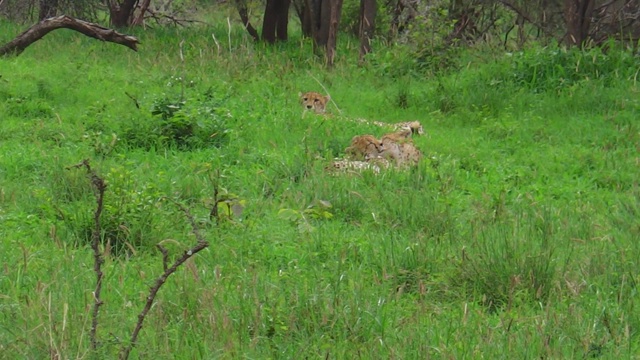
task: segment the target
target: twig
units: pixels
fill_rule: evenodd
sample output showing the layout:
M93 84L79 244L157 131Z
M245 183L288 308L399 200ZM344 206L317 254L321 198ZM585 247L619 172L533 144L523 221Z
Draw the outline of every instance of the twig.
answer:
M103 179L98 176L91 168L88 159L85 159L80 163L66 168L68 169L73 168L85 167L90 178L92 184L96 191L97 206L94 215L94 228L92 232L92 240L91 244L94 254L94 270L96 274L96 287L93 293L94 301L94 305L92 313L92 325L90 331L90 338L91 346L94 351L97 349L97 341L96 337L98 322L98 318L99 308L103 303L100 297L103 275L101 268L104 260L99 248L101 228L100 218L103 208L104 193L106 188L106 184Z
M137 109L140 109L140 107L139 103L136 98L127 92L125 90L125 95L129 97L134 103Z
M163 256L162 261L163 259L163 271L167 271L168 267L168 250L160 245L161 244L157 244L156 246L162 254Z
M212 179L210 174L210 179L213 184L213 205L209 215L209 219L212 220L215 218L216 222L216 224L219 224L219 220L218 205L221 201L219 199L219 180L220 176L219 171L218 169L216 172L216 180Z
M150 288L144 308L138 316L138 320L128 345L122 349L119 358L121 360L126 360L134 346L136 345L137 338L142 327L145 317L150 310L156 297L158 292L169 276L175 272L178 268L181 265L200 251L206 248L209 244L200 233L194 218L184 206L171 199L170 200L180 208L182 212L184 212L192 227L192 232L195 236L197 240L196 245L184 252L180 258L176 259L172 266L164 270L163 274L157 278L154 285Z
M181 98L180 96L181 101L184 101L185 83L185 78L186 74L185 73L185 59L183 53L183 46L185 41L182 39L179 44L179 54L181 61L182 68L181 81Z

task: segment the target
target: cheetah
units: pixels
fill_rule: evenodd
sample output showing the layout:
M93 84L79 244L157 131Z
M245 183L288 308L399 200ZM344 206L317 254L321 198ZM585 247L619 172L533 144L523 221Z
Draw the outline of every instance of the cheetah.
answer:
M383 136L380 141L382 144L382 150L380 156L390 160L394 160L397 166L402 167L409 165L416 165L422 157L422 153L420 151L413 143L410 137L412 131L405 129L397 132L388 134Z
M381 141L371 135L360 135L352 138L350 146L346 148L345 152L350 160L365 160L368 158L374 158L379 156L383 151L383 145Z
M324 114L326 111L326 105L331 99L329 95L326 96L316 92L307 92L305 93L298 93L300 101L304 108L305 112L309 110L313 110L317 114Z
M361 123L386 128L390 128L395 131L399 131L405 129L411 130L411 135L424 135L424 131L423 127L419 121L414 121L394 123L388 123L377 121L372 121L364 119L355 119L355 121Z
M305 115L307 111L312 110L317 114L326 114L326 107L331 99L330 95L325 95L315 92L307 92L303 93L299 92L298 94L300 101L304 108ZM360 118L356 119L346 119L349 121L386 128L390 128L396 131L404 129L410 129L413 136L414 135L423 135L424 131L423 127L419 121L413 121L394 123L388 123L377 121L372 121L365 119Z
M331 167L328 167L326 170L334 172L351 173L356 173L367 170L371 170L374 174L379 174L381 170L379 166L373 163L368 162L364 161L351 160L341 159L335 159L332 163Z

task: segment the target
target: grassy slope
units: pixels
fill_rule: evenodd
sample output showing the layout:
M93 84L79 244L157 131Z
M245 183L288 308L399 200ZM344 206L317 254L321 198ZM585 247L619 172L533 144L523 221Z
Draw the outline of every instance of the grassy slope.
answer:
M631 69L600 60L602 77L584 76L564 84L558 79L566 77L544 53L485 60L470 54L458 71L438 76L403 76L391 53L379 52L364 69L355 65L355 50L344 47L338 68L328 72L310 54L310 44L295 41L269 49L249 44L240 29L233 32L231 45L226 43L226 28L203 31L141 31L140 53L59 30L31 47L20 57L0 59L0 266L0 353L9 358L44 358L56 352L66 358L88 356L91 295L94 279L91 251L83 242L90 225L95 200L82 171L64 169L86 157L109 184L104 227L129 234L136 256L107 259L99 331L102 355L112 358L131 331L149 285L162 268L152 246L162 240L176 254L194 240L182 215L161 197L169 196L188 204L205 228L212 246L166 283L146 323L133 356L144 358L263 358L267 357L398 358L563 358L632 356L638 352L637 288L640 224L638 182L638 89ZM321 90L316 79L328 88L344 116L393 121L420 119L429 135L415 140L426 156L417 170L335 178L322 171L331 157L338 156L353 135L381 130L332 118L302 117L297 102L297 91ZM146 143L159 120L149 114L155 100L178 100L183 90L192 115L207 123L212 115L229 129L228 143L188 151ZM214 182L246 203L242 218L206 226ZM278 215L282 208L295 216L310 205L321 215L318 200L330 201L332 217L297 221ZM179 42L184 39L184 64L179 58ZM529 66L542 58L533 78ZM19 29L5 25L3 33L17 33ZM217 51L210 32L222 43ZM138 99L140 111L125 92ZM197 113L208 105L213 112Z

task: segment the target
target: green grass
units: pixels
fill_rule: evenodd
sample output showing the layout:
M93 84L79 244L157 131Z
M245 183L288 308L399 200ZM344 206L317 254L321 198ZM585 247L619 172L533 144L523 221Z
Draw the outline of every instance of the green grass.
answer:
M336 69L326 70L306 39L270 47L251 43L241 27L233 27L229 44L225 25L212 28L137 30L142 43L139 53L62 30L50 34L16 58L0 58L0 358L10 359L67 358L114 358L130 336L149 287L162 271L162 260L154 246L161 242L177 257L195 241L187 219L167 198L188 205L211 245L166 282L146 320L131 358L447 358L530 359L635 358L640 351L637 283L640 279L640 193L638 189L639 91L636 81L640 60L615 47L608 53L535 47L517 55L464 51L451 68L421 72L408 53L378 47L364 67L357 66L357 40L342 39ZM344 120L359 117L390 122L420 119L428 135L414 140L425 156L415 169L335 177L324 170L333 157L341 156L352 136L365 133L382 134L381 129ZM90 351L89 334L95 277L89 243L96 197L83 170L67 168L86 158L108 184L102 226L113 248L104 266L103 304L99 318L97 354ZM302 116L297 97L298 91L323 91L318 81L328 89L341 112L331 105L332 117ZM209 220L215 186L243 207L242 215L222 216L219 222ZM19 34L19 27L3 23L2 34Z

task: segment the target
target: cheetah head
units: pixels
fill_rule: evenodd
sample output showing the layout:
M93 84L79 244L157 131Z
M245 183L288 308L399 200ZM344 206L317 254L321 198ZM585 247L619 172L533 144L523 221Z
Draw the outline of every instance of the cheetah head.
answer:
M324 96L324 95L314 92L307 92L305 93L299 93L300 101L303 106L305 111L312 110L316 113L320 114L325 113L326 106L330 99L329 95Z

